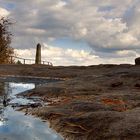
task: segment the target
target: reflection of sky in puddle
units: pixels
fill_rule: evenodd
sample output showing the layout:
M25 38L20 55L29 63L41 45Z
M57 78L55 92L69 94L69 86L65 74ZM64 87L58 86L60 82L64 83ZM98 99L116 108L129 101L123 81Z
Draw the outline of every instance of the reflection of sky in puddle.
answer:
M62 138L56 134L49 128L47 124L38 119L35 118L31 116L25 116L24 113L19 112L14 110L9 106L5 108L2 108L0 111L0 140L62 140ZM15 95L18 93L23 92L30 89L32 89L36 86L33 84L21 84L11 83L6 83L5 88L7 91L5 92L9 94L7 95L12 97L14 98L10 101L14 103L18 100ZM19 99L19 102L23 102L22 99ZM8 91L7 88L7 86L8 87ZM6 85L8 84L8 86Z
M35 84L31 84L19 83L9 83L9 86L10 90L9 88L11 97L12 95L16 95L17 94L25 91L28 90L35 88Z
M62 139L55 134L53 134L54 132L49 129L47 125L38 119L34 118L30 116L25 116L23 113L15 111L12 108L8 107L5 110L4 115L8 120L8 121L4 123L4 124L0 126L0 140L4 139L5 138L9 138L6 140L60 140Z
M7 83L7 88L6 86L7 93L10 97L11 98L13 99L8 103L16 103L24 105L30 103L34 103L32 101L25 98L18 98L17 99L16 94L21 93L28 90L33 89L35 88L35 84L31 84L19 83Z

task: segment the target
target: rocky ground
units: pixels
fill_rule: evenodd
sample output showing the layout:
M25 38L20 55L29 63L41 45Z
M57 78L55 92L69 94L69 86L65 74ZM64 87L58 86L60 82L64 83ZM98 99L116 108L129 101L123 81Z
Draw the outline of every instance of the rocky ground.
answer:
M26 108L26 113L32 114L41 118L49 121L51 126L67 140L140 140L140 66L126 65L103 65L84 67L78 67L74 66L68 67L51 67L39 65L0 65L0 76L7 75L34 76L57 78L63 79L59 82L46 84L31 91L28 94L26 93L23 95L28 97L35 96L39 96L43 101L48 103L48 105L42 106L36 106ZM25 109L23 107L23 112Z

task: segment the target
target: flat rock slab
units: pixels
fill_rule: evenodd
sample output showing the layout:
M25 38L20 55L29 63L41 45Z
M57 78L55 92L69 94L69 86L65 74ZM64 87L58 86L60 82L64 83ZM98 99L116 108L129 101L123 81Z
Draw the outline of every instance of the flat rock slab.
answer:
M49 120L51 125L56 131L60 133L68 140L122 140L120 139L129 140L139 140L140 136L140 85L140 67L131 65L98 65L100 66L78 67L55 67L49 68L45 67L37 67L31 66L27 68L22 66L22 68L17 68L21 71L26 71L28 76L28 69L32 70L34 67L35 71L38 69L41 71L36 73L30 71L30 75L63 78L66 80L54 83L49 83L45 85L40 86L26 94L24 96L30 97L35 96L39 96L48 105L34 107L28 106L28 113L41 117L42 119ZM2 74L2 71L0 67L0 74ZM14 66L11 67L14 69Z

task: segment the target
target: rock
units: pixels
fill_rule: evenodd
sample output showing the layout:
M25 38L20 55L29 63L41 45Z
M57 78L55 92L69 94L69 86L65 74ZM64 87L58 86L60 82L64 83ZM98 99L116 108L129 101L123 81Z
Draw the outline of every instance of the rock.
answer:
M113 83L112 82L111 87L119 87L123 85L123 82L114 82L116 83Z
M135 87L140 88L140 83L136 83L135 86Z
M140 57L139 57L135 59L135 65L140 65Z
M43 105L40 103L32 103L34 104L30 104L31 109L32 108L41 107Z

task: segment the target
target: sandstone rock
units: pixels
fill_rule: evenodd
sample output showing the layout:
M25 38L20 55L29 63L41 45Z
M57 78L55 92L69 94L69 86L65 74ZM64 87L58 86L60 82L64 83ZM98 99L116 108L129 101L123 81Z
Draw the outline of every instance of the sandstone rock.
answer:
M140 65L140 57L139 57L135 59L135 65Z

